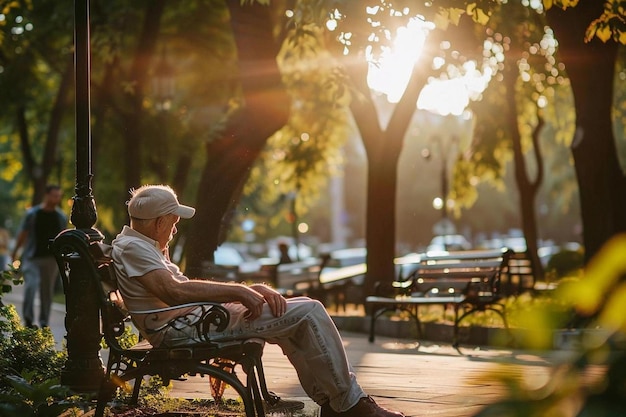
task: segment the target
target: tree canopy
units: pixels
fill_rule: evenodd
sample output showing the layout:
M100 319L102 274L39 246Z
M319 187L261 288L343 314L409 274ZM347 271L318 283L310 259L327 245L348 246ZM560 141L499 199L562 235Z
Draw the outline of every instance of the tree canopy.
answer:
M92 57L94 184L99 210L99 227L111 236L125 220L123 206L129 188L148 182L171 182L185 201L198 203L200 216L191 225L186 251L197 262L210 257L237 209L241 215L279 203L292 193L297 193L297 212L305 212L330 171L341 163L339 148L353 128L348 124L353 118L369 155L368 242L374 276L388 276L395 250L395 210L397 165L422 87L447 67L432 68L433 59L449 62L483 56L482 44L491 37L491 45L538 52L515 56L525 91L520 106L522 136L528 144L538 101L567 102L567 94L556 87L565 76L578 80L574 61L559 61L559 53L541 54L552 33L543 27L544 11L555 28L569 16L580 16L580 44L595 50L602 44L613 54L615 42L623 43L623 1L609 0L591 9L573 0L531 2L514 21L523 23L504 39L496 39L503 21L498 14L503 2L488 0L459 2L454 0L377 2L308 2L199 0L184 2L120 1L92 1ZM3 127L0 136L7 168L2 173L5 189L26 204L35 202L45 181L61 182L68 191L72 189L72 14L68 5L47 0L38 2L14 1L1 3L0 36L0 80ZM433 22L422 54L412 69L413 77L386 124L382 124L367 81L368 72L392 45L397 30L415 19ZM466 176L502 176L502 153L507 146L501 140L509 128L494 116L503 97L495 89L483 92L482 120L494 119L476 134L481 138L455 169ZM548 107L543 111L558 142L571 140L573 112ZM472 203L475 188L456 180L455 199ZM621 104L608 86L599 101ZM594 216L583 210L587 229L593 229ZM567 38L554 28L554 36L560 47ZM578 107L582 101L575 82L572 86ZM597 246L609 231L589 239ZM601 65L615 68L615 54ZM602 143L615 142L610 134ZM614 72L606 73L612 84ZM587 202L594 196L580 195ZM575 114L580 125L580 107ZM443 41L454 45L443 49ZM578 171L579 184L584 171Z

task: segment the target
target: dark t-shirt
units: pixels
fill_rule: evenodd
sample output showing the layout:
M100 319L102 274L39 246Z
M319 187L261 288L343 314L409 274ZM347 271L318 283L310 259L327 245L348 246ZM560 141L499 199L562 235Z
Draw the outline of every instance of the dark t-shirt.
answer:
M35 258L39 257L52 256L48 248L49 240L55 237L63 230L59 224L59 214L55 211L38 210L35 215L35 225L34 225L36 245L34 256Z

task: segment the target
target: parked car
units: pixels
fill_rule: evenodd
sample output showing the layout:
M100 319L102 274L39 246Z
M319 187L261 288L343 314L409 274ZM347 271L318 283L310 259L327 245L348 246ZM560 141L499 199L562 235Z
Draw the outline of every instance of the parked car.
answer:
M238 281L244 279L248 276L259 272L261 268L261 263L259 260L246 256L234 247L227 245L220 245L214 253L214 262L206 261L202 263L202 269L201 276L203 277L227 281Z
M446 251L468 250L472 249L471 243L463 235L457 234L450 235L443 235L435 236L431 241L427 248L427 252Z

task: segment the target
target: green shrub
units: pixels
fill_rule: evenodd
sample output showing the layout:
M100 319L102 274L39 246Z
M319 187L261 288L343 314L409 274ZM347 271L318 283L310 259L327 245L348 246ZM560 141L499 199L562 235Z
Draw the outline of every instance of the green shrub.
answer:
M547 265L546 270L547 273L556 275L556 278L560 278L566 276L572 272L581 269L584 265L584 254L580 251L566 250L562 250L551 257Z
M2 271L0 275L0 306L2 306L2 298L3 294L11 292L14 285L19 285L23 283L23 278L19 270L12 265L10 265L10 269L6 271Z
M33 329L27 328L22 325L18 314L13 305L0 307L0 333L2 337L0 341L0 384L0 390L8 389L10 385L5 375L21 375L25 373L32 373L32 382L41 383L47 380L58 378L66 358L65 352L56 352L54 336L49 329Z
M73 399L67 395L70 393L68 388L58 384L55 380L51 379L40 383L33 383L35 373L25 373L24 376L12 375L4 375L4 379L9 383L11 389L4 391L0 391L0 415L7 417L22 417L26 416L49 417L57 417L65 411L75 406Z

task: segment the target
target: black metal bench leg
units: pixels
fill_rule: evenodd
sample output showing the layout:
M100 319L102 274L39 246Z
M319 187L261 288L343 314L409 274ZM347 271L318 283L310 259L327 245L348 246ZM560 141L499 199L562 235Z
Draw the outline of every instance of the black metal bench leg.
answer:
M257 372L258 384L261 391L262 398L270 405L276 404L280 399L280 397L273 393L268 390L263 368L261 358L259 357L256 362L255 367Z
M110 379L108 376L102 381L97 397L97 400L95 413L95 417L103 417L105 409L108 403L113 397L115 391L117 387Z
M455 304L454 309L455 317L453 331L453 342L452 346L456 349L459 354L463 354L460 350L459 333L459 324L463 318L475 311L473 309L468 312L467 311L459 317L459 310L460 306Z
M506 306L502 304L497 304L501 307L499 309L494 307L495 306L489 306L485 309L493 311L498 314L501 318L505 329L506 330L509 337L508 345L513 346L515 342L515 338L509 327L508 322L506 318Z
M201 365L196 368L196 372L217 378L231 386L240 396L244 405L245 413L245 417L257 417L255 410L255 404L249 388L244 385L234 373L228 372L221 369L220 368L210 364ZM258 417L264 417L264 414L259 414ZM242 368L245 365L241 364Z
M392 307L384 307L374 311L371 316L370 325L369 342L373 343L375 339L375 323L378 318L383 314L388 311L393 311L397 310L406 311L412 318L416 325L417 337L419 340L422 336L421 322L419 319L419 315L418 306L414 306L414 310L409 307L397 306Z
M131 403L135 406L138 402L138 401L141 385L143 378L144 377L140 376L136 378L135 379L134 385L133 387L133 391L131 399Z
M247 371L247 380L248 390L250 391L254 404L256 411L258 417L264 417L265 415L263 404L263 399L260 391L259 384L259 379L257 374L257 370L256 366L252 365Z
M423 336L423 331L421 322L419 318L419 307L420 306L416 305L414 307L414 311L409 311L412 316L416 324L417 336L420 340Z
M505 328L509 334L511 339L511 344L513 341L513 336L509 328L508 323L506 319L506 315L505 306L501 304L495 304L501 307L497 308L493 305L484 305L477 307L471 309L466 311L459 317L458 314L458 310L460 306L455 306L455 320L454 329L453 346L458 352L462 354L460 350L460 344L458 339L459 331L459 325L462 320L466 317L478 311L482 311L489 310L494 312L500 316L503 322Z
M104 410L108 403L113 397L118 386L111 380L112 370L113 366L121 360L120 356L113 352L110 351L104 378L101 383L97 396L97 400L95 413L95 417L102 417L104 414Z
M240 363L247 376L247 388L256 409L257 416L264 417L265 415L263 400L268 401L268 405L276 403L279 398L273 395L268 392L262 365L261 357L263 350L263 345L253 342L244 344L245 357Z
M386 312L392 310L388 307L383 307L373 312L371 317L370 326L369 342L372 343L375 341L375 323L378 318L383 314Z

